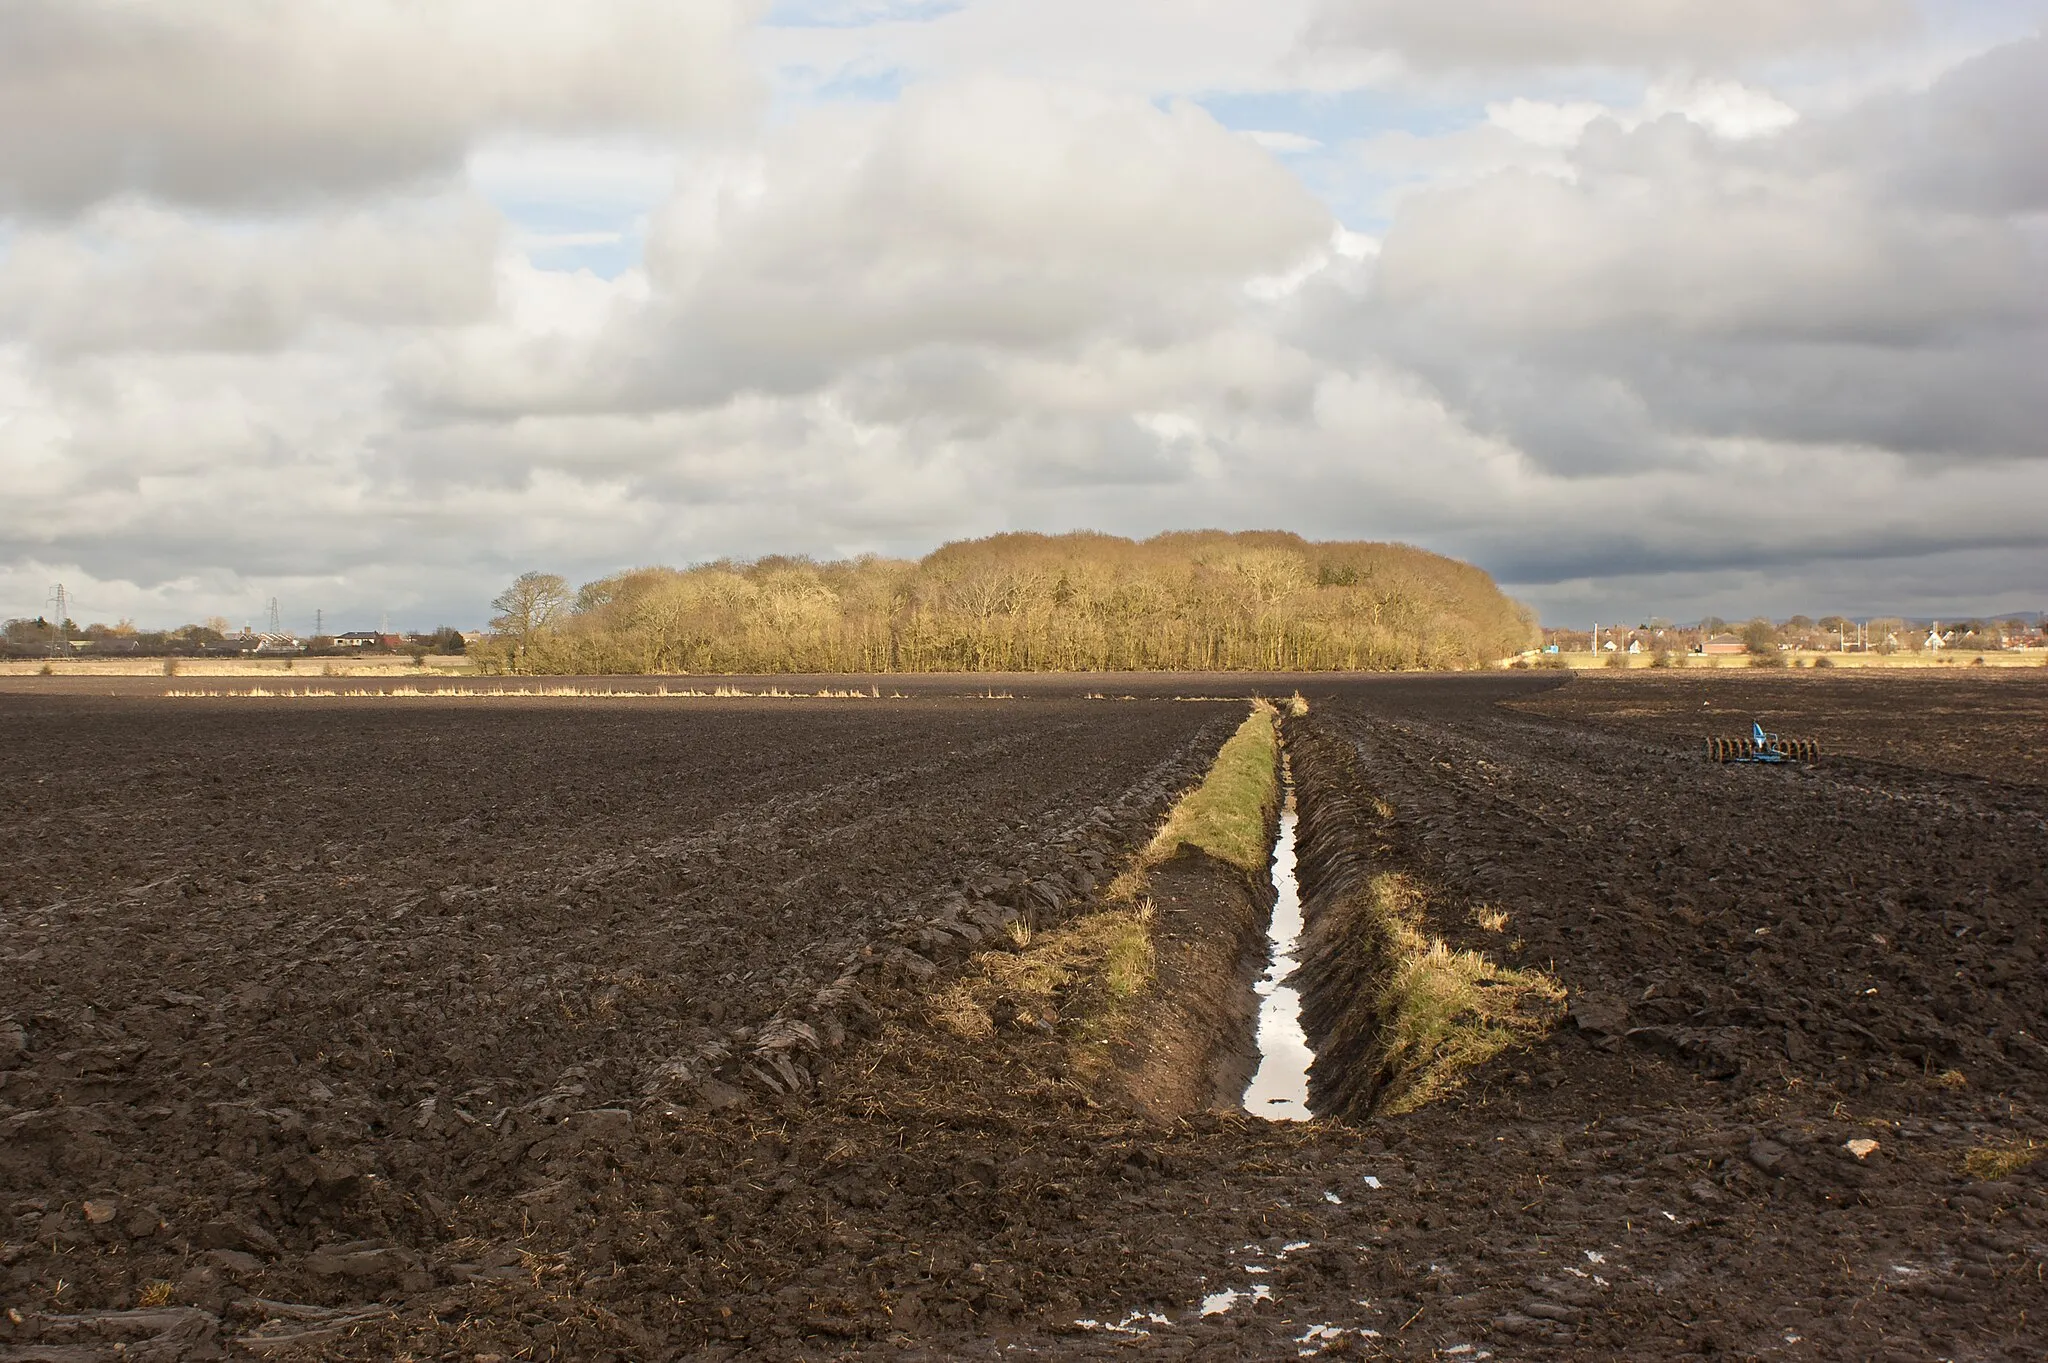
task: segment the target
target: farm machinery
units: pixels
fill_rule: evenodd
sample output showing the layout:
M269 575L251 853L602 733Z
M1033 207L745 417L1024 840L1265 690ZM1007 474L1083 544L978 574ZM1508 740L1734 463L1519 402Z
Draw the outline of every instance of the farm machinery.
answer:
M1760 722L1753 721L1751 737L1734 739L1710 737L1706 740L1708 760L1718 762L1764 763L1813 762L1819 759L1818 741L1807 739L1789 739L1777 734L1767 733Z

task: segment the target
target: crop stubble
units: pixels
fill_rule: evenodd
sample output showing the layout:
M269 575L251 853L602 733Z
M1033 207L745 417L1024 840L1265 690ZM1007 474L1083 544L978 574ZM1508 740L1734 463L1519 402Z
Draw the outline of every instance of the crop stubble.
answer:
M1072 1078L1067 1038L1011 1029L971 1047L922 1022L917 1001L995 932L973 923L988 904L1057 917L1082 898L1027 890L1053 873L1113 871L1242 713L1238 708L1060 700L909 702L898 713L722 703L717 715L491 702L406 715L117 706L9 710L8 977L36 980L23 1054L6 1077L9 1295L52 1340L61 1311L128 1305L151 1273L201 1312L178 1329L304 1336L303 1356L540 1356L1291 1357L1302 1347L1419 1358L1465 1343L1503 1357L2037 1357L2048 1212L2042 1165L1992 1168L1980 1155L2043 1140L2043 791L1975 774L1951 719L1871 711L1890 753L1949 752L1945 773L1850 757L1810 770L1722 769L1697 761L1691 721L1621 713L1587 682L1469 678L1316 683L1288 741L1357 759L1296 765L1304 808L1337 793L1389 808L1369 855L1429 888L1432 933L1563 982L1573 1021L1418 1112L1347 1127L1200 1114L1163 1126L1097 1102ZM843 1049L798 1048L795 1092L740 1070L770 1017L792 1022L863 941L875 948ZM663 1087L663 1063L730 1050L711 1085ZM276 1299L385 1315L270 1320ZM1199 1300L1227 1286L1247 1295L1232 1312L1202 1316ZM100 1226L78 1215L86 1197L123 1210ZM1962 697L1998 719L2013 691ZM290 775L316 753L337 759L323 778Z

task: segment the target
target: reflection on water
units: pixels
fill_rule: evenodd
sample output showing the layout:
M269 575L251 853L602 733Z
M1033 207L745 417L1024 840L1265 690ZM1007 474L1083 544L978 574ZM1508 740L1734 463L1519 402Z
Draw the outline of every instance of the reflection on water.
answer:
M1300 1024L1301 1000L1296 990L1282 983L1294 970L1302 917L1295 872L1295 840L1296 816L1291 802L1281 817L1272 875L1277 894L1269 932L1272 963L1255 988L1261 1000L1256 1038L1261 1061L1246 1093L1245 1108L1252 1113L1275 1120L1308 1120L1312 1115L1307 1106L1308 1069L1313 1057Z

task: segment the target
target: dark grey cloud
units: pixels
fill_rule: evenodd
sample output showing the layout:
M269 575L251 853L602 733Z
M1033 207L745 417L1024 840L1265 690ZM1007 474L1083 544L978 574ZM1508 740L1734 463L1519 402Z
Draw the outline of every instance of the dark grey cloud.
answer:
M1309 28L1311 40L1323 44L1347 44L1392 53L1418 68L1559 65L1697 65L1774 55L1825 45L1837 47L1903 32L1913 23L1914 11L1908 0L1672 0L1460 0L1323 0Z
M1474 425L1516 443L1548 469L1573 477L1695 460L1699 442L1732 439L1869 447L1935 466L1958 459L2038 460L2048 415L2048 287L2048 237L2029 213L2037 192L2040 89L2048 89L2048 48L2036 38L1963 64L1921 95L1880 99L1774 137L1730 142L1673 116L1631 129L1598 121L1555 173L1510 170L1463 185L1420 192L1401 207L1365 299L1330 303L1316 320L1321 339L1385 356L1421 372ZM1898 135L1902 127L1956 131L1956 108L1969 108L1977 137L1939 145Z
M2048 208L2048 38L2037 37L2000 46L1941 75L1924 94L1875 100L1853 124L1831 124L1811 136L1816 158L1833 155L1861 163L1903 202L1945 206L1958 212L1990 215L2038 212Z
M1781 619L1800 612L1815 618L1838 612L1854 620L1898 615L1954 621L1969 617L1999 618L2012 613L2048 612L2048 595L2034 586L2048 577L2048 549L2033 547L1962 547L1921 554L1898 554L1708 569L1689 567L1665 569L1653 562L1619 566L1613 576L1550 580L1500 579L1505 590L1538 606L1547 621L1585 626L1595 621L1631 625L1657 617L1684 622L1710 616L1741 620L1759 614Z

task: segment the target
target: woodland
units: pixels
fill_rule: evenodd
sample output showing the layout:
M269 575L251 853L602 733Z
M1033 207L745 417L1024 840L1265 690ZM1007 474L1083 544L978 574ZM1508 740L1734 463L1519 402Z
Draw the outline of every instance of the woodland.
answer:
M1452 669L1484 665L1532 645L1536 619L1475 566L1398 543L1310 541L1289 532L1190 531L1136 541L1100 533L1015 533L951 543L914 562L876 557L826 562L786 556L627 570L574 588L556 574L528 572L495 601L494 635L469 650L481 670L537 674L938 672L943 671L1288 671Z

